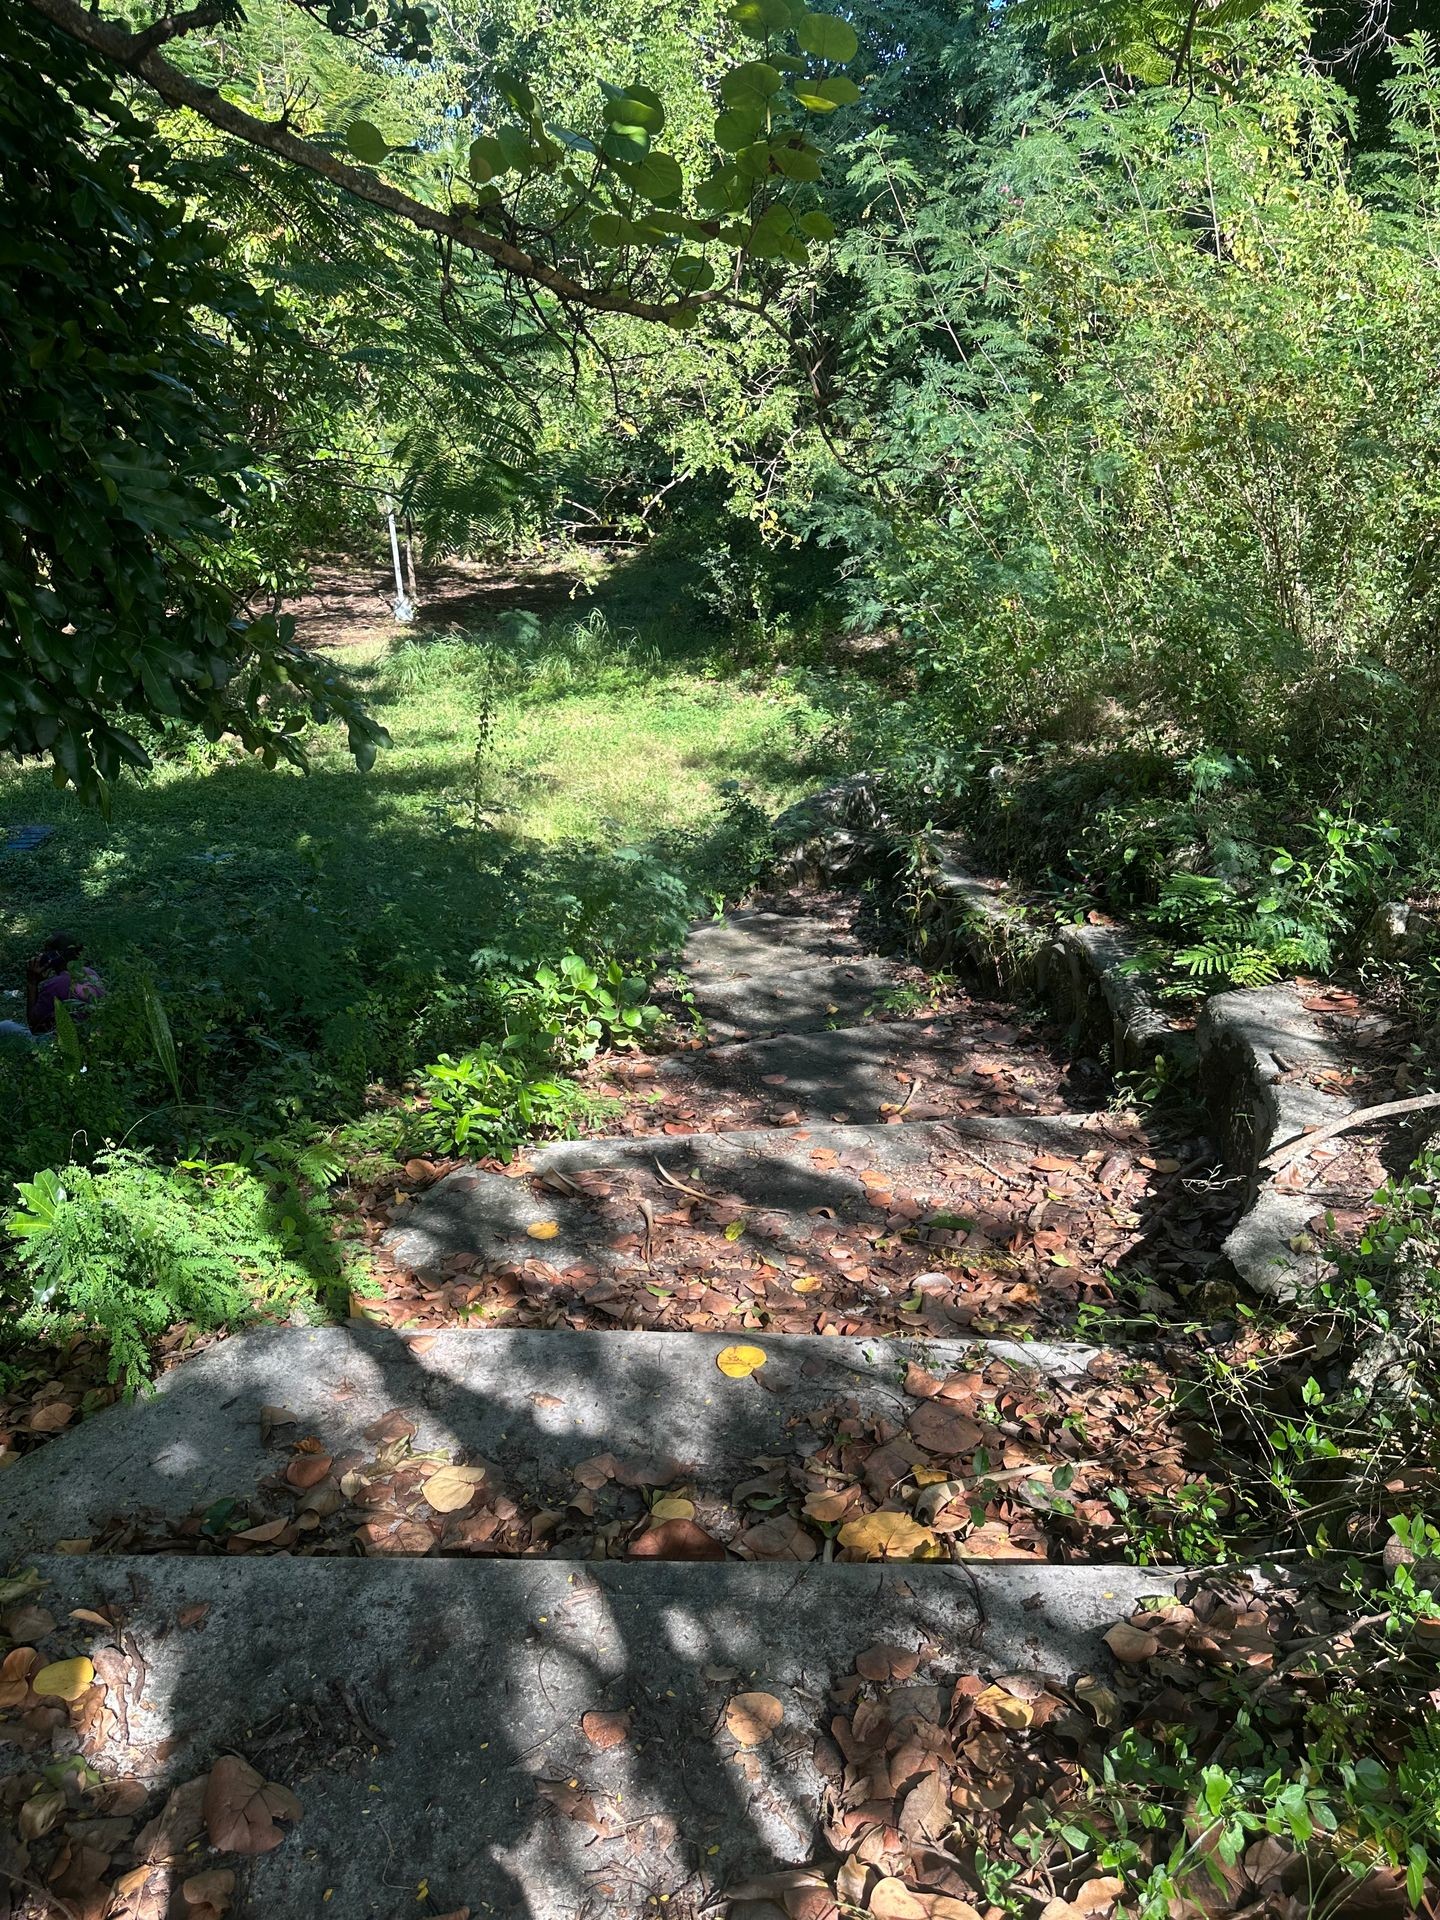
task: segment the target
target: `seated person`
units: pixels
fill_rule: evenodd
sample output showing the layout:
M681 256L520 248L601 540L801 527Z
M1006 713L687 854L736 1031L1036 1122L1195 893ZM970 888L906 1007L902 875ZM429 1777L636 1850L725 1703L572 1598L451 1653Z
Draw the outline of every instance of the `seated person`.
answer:
M56 1024L55 1008L63 1000L74 1018L83 1018L91 1005L104 996L105 989L99 975L93 969L78 965L83 948L81 942L66 934L54 934L27 966L26 995L27 1020L31 1034L40 1035L53 1032Z

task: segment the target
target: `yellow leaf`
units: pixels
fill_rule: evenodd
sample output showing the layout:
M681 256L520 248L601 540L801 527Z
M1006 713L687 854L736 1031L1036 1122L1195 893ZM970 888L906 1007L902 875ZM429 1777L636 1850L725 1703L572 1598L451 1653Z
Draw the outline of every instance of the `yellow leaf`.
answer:
M1011 1694L1001 1687L993 1684L984 1688L974 1701L974 1711L984 1717L1013 1731L1029 1727L1033 1719L1033 1708L1030 1703Z
M940 1550L938 1538L931 1529L920 1525L908 1514L899 1512L879 1512L863 1516L842 1526L838 1536L841 1546L874 1558L903 1558L936 1557Z
M658 1522L675 1519L684 1520L693 1519L695 1512L694 1502L680 1496L669 1496L656 1501L651 1510L651 1519Z
M553 1220L542 1220L531 1224L525 1229L529 1238L542 1241L552 1239L557 1236L560 1230L558 1221Z
M767 1356L761 1348L749 1345L732 1345L722 1350L717 1356L716 1364L720 1371L728 1377L736 1379L747 1378L766 1363Z
M743 1219L737 1219L727 1224L723 1232L723 1237L729 1242L733 1242L742 1236L745 1230L745 1225Z
M450 1465L441 1467L426 1479L421 1490L426 1503L435 1511L444 1513L455 1512L469 1505L487 1478L484 1467Z
M822 1283L818 1277L810 1275L803 1275L796 1278L792 1283L792 1287L795 1292L803 1294L818 1290Z
M72 1702L85 1693L94 1682L95 1671L91 1661L83 1656L49 1664L33 1676L30 1684L37 1695Z

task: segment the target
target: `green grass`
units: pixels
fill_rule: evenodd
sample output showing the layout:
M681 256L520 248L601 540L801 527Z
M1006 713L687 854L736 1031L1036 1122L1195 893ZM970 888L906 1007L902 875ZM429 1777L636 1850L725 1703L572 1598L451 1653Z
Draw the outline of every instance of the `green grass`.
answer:
M27 1052L0 1058L0 1092L16 1122L1 1164L9 1177L68 1156L76 1128L87 1156L118 1136L162 1149L334 1123L365 1105L367 1086L400 1081L418 1062L473 1039L478 954L502 950L528 965L571 950L643 959L672 943L689 914L739 884L745 850L726 802L730 782L771 811L842 763L832 716L793 687L727 676L723 659L590 621L493 636L418 637L396 652L349 650L341 656L394 740L369 774L356 770L337 735L316 737L310 774L266 769L226 748L174 748L149 777L117 789L108 822L53 788L42 770L15 769L0 776L0 824L53 823L57 832L39 851L1 857L0 978L18 990L26 956L57 926L77 933L113 992L90 1037L86 1079L55 1086L56 1071ZM157 990L176 1038L185 1097L177 1104L161 1067L148 1006ZM488 749L476 757L476 734L488 713Z

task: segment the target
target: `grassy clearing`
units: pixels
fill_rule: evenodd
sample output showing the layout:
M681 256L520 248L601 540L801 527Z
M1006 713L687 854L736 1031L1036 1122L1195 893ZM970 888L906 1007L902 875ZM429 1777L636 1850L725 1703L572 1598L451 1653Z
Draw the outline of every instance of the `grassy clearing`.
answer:
M614 630L594 613L584 622L509 614L498 628L345 650L344 666L393 737L372 773L357 772L337 735L317 738L310 774L266 770L228 748L165 741L155 773L118 791L108 822L55 791L40 770L10 771L0 779L0 822L53 824L56 833L38 852L6 856L0 971L18 998L26 955L56 926L77 932L112 991L87 1035L86 1075L64 1074L53 1049L0 1055L0 1092L15 1119L0 1168L8 1178L99 1152L108 1139L170 1152L248 1155L256 1142L335 1128L438 1054L484 1038L485 974L499 963L524 971L572 952L642 967L677 939L690 915L744 884L760 809L773 810L845 760L834 714L785 679L748 680L685 633ZM172 1032L178 1076L168 1068L157 1018Z

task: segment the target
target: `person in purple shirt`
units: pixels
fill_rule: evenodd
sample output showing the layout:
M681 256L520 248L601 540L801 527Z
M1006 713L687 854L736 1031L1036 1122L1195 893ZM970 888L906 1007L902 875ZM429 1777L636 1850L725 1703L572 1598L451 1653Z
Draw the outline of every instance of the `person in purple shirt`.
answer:
M26 1017L31 1034L38 1035L54 1032L56 1004L64 1000L72 1017L83 1019L91 1006L104 995L105 989L99 975L91 968L80 965L82 943L68 934L58 933L51 936L27 966L26 987Z

